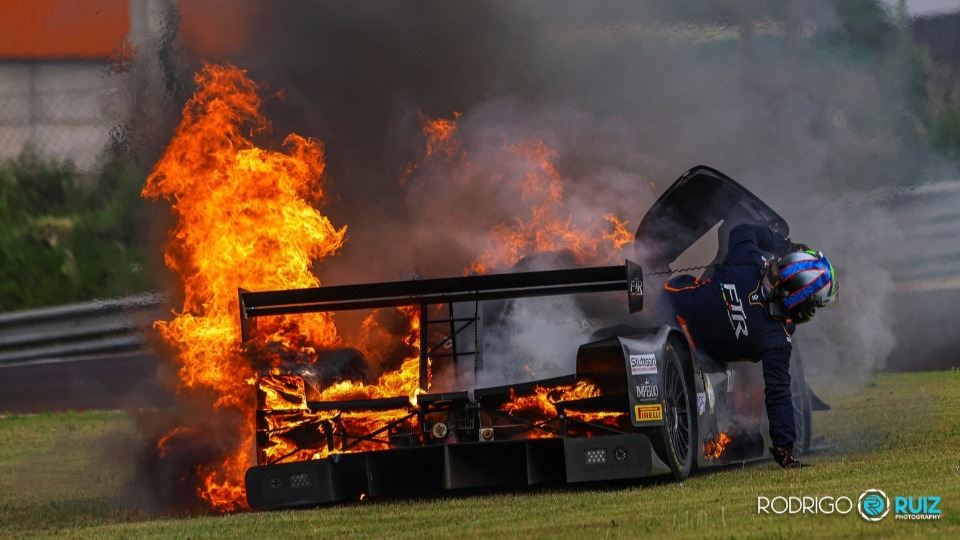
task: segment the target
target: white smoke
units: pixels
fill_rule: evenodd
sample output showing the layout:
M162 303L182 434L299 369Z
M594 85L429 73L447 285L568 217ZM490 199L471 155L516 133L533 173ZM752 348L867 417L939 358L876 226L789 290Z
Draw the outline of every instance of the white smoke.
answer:
M845 377L855 381L885 367L887 358L897 343L893 325L895 317L894 284L889 255L884 246L896 244L903 234L889 213L881 207L864 203L864 197L852 196L839 201L826 200L819 197L809 197L797 208L793 238L823 252L833 263L840 288L838 303L818 311L814 320L799 327L796 338L807 372L814 377Z
M477 387L493 386L515 382L530 381L574 373L578 347L589 340L590 335L597 330L578 308L572 296L533 298L514 301L509 304L499 325L485 336L483 372L477 378Z

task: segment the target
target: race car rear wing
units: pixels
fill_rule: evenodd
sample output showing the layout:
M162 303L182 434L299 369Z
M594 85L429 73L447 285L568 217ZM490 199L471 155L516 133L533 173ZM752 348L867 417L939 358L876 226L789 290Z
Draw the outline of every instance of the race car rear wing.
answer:
M252 319L262 316L405 306L419 306L449 303L625 290L627 294L629 313L635 313L643 308L643 272L639 265L628 260L622 265L459 277L349 285L257 292L239 289L239 298L242 340L252 338L253 328Z

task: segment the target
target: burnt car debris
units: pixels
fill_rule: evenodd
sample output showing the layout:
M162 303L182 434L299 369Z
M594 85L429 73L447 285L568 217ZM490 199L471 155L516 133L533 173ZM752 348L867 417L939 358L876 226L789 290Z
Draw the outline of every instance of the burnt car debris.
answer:
M331 399L322 390L336 382L328 375L356 363L350 351L317 355L316 368L264 369L257 381L257 465L247 471L245 481L248 503L256 509L310 506L370 497L433 494L459 489L563 484L667 476L683 481L693 470L770 458L760 365L750 362L720 363L691 348L678 326L655 307L644 309L644 295L670 274L670 265L697 240L717 229L719 244L714 262L722 260L728 231L741 222L760 224L788 235L788 224L764 203L726 175L702 165L685 172L651 207L636 230L636 263L627 260L624 265L532 271L520 264L514 273L259 292L239 291L243 340L255 337L257 316L410 306L420 317L417 370L419 393ZM457 379L441 392L430 385L431 374L444 365L464 381L474 381L483 370L483 334L503 323L498 316L510 303L533 297L565 295L588 298L598 293L610 299L614 290L622 293L600 305L610 320L576 351L573 374L461 391ZM811 446L811 411L828 408L806 385L800 355L794 348L791 372L797 427L797 452Z

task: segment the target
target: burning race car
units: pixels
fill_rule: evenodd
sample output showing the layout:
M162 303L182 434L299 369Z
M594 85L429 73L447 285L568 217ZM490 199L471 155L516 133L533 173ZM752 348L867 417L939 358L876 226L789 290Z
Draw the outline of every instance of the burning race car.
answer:
M720 172L701 165L686 172L652 206L636 230L636 262L615 266L543 269L545 256L523 259L513 273L262 292L239 291L244 342L254 341L258 316L394 308L416 315L413 350L420 350L387 380L381 379L375 394L357 394L346 379L362 379L365 366L372 361L353 349L315 352L311 362L261 371L257 383L257 465L246 472L247 501L255 509L307 506L372 497L439 493L449 490L637 479L665 474L682 481L694 470L770 458L760 365L750 362L721 363L692 348L659 303L642 312L644 296L671 273L670 265L698 240L717 228L719 243L714 263L724 258L728 230L743 222L766 226L788 236L788 224L757 197ZM604 324L570 356L576 370L567 375L486 387L481 385L487 339L509 322L505 314L530 297L572 295L583 312ZM790 364L799 453L810 447L811 411L829 408L807 386L797 349ZM562 255L552 254L549 266L555 268Z

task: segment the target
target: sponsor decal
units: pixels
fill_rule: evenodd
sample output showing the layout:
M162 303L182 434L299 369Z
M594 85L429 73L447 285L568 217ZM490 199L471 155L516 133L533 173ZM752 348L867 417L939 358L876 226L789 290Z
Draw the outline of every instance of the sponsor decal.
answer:
M663 419L663 413L661 404L654 404L652 405L635 405L635 419L637 422L650 421L659 421Z
M642 354L640 355L630 355L630 359L631 375L646 375L657 374L656 356L653 354Z
M681 316L677 315L676 317L683 333L691 349L695 351L697 348L690 331L685 320Z
M704 414L706 407L706 394L703 392L697 392L697 412L698 416L702 416Z
M635 277L630 281L629 290L629 294L633 296L643 296L643 291L642 282L640 278Z
M722 284L721 292L728 308L727 314L735 334L736 339L740 339L741 336L748 336L748 330L746 322L746 316L742 301L739 296L735 284Z
M709 411L712 415L715 410L715 396L713 386L711 382L709 374L704 374L704 380L707 398L707 402L709 407Z
M636 385L636 398L657 398L659 395L658 389L658 385L654 384L649 384L646 380L644 385Z

